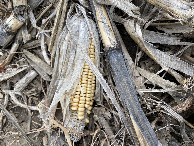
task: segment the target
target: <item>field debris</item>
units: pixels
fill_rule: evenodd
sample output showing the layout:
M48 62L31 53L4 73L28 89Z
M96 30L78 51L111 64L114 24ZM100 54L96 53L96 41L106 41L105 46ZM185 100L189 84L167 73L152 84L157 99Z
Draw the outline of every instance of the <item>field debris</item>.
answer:
M67 145L72 146L119 146L138 145L142 146L179 145L187 146L194 145L194 109L194 93L194 6L193 1L188 0L63 0L0 0L0 145L5 146L9 145L16 146L20 145L47 146Z

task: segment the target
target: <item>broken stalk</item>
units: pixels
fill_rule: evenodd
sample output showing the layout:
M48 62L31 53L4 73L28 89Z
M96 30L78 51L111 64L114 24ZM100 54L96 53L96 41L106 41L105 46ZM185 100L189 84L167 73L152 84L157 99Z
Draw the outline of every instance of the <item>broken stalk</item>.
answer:
M193 19L194 13L194 8L193 10L191 4L185 1L181 0L146 0L150 3L164 10L174 16L174 17L179 19L186 23L187 23L193 27L194 27L194 17Z
M120 96L120 99L124 104L128 110L129 113L140 144L141 145L158 145L159 143L154 131L153 130L142 109L137 97L136 92L131 75L131 74L127 69L124 58L118 43L117 38L114 33L113 28L110 21L105 8L101 5L98 4L93 1L91 1L91 2L99 29L102 38L103 44L107 53L107 60L110 66L116 86L116 88Z

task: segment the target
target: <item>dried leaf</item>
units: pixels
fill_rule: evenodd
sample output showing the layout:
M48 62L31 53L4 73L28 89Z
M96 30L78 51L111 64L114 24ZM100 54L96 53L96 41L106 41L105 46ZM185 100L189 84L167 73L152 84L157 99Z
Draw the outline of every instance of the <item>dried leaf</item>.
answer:
M124 23L124 25L127 31L134 40L148 56L154 60L164 68L169 68L177 70L182 72L188 75L193 76L194 74L193 65L192 65L181 60L177 57L168 53L161 51L157 49L151 44L143 40L142 32L139 24L137 22L135 25L133 20L129 20Z
M50 78L51 77L47 76L52 74L52 68L46 63L39 58L28 51L27 50L23 50L23 51L26 56L28 60L28 61L31 65L40 75L44 80L50 80Z
M29 67L27 66L23 66L23 67L15 69L12 69L12 71L4 73L0 73L0 82L8 79L12 77L25 70Z
M171 45L190 45L194 43L188 42L182 42L181 40L182 38L172 35L168 36L170 35L162 33L146 30L143 30L143 37L145 41L152 43L157 43Z

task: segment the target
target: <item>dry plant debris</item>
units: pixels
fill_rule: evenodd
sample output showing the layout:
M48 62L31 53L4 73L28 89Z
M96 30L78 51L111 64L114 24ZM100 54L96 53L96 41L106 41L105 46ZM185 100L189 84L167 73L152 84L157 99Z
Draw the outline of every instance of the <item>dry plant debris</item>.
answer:
M0 0L0 145L5 146L9 145L16 146L20 145L47 146L63 145L94 146L123 146L134 145L149 146L164 145L189 146L194 145L194 108L193 104L194 78L194 5L193 0L66 0Z

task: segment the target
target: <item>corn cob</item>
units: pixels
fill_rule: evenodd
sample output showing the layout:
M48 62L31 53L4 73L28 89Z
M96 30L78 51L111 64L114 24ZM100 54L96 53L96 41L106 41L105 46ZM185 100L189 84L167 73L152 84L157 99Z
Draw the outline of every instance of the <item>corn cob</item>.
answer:
M86 111L88 115L92 112L91 111L93 103L95 90L95 76L90 68L87 63L85 63L83 69L83 71L81 76L80 83L77 85L75 93L72 97L72 104L71 108L73 111L77 111L77 115L79 120L82 120L86 118L86 123L90 122L89 121L88 118L84 117ZM95 47L93 42L91 39L91 42L88 54L90 58L91 58L94 63L95 61Z

